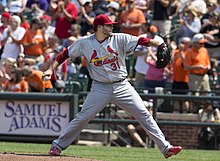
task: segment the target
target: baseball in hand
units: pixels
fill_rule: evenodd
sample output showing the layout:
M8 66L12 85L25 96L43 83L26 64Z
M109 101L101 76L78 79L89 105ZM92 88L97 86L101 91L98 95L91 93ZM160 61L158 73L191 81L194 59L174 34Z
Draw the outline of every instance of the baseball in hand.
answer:
M48 75L43 75L42 78L43 81L47 81L51 79L52 78Z

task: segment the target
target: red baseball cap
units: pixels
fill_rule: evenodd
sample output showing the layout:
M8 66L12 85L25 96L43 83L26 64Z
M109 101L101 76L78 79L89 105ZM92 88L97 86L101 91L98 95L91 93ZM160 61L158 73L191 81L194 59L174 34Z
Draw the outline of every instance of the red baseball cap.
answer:
M7 18L9 21L11 18L11 14L8 12L3 12L1 16Z
M51 21L51 17L49 15L45 14L39 18L42 20L45 19L49 21Z
M94 19L93 26L104 25L116 24L119 22L114 22L105 14L101 14L99 15Z

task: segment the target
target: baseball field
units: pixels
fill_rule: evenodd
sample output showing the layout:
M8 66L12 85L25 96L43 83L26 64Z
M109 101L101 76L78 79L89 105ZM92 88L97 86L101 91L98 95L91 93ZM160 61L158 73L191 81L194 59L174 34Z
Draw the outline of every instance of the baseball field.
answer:
M116 161L166 161L160 153L158 149L152 148L149 149L139 148L111 147L84 146L74 145L69 146L66 150L63 151L61 156L57 157L52 157L48 155L48 151L51 145L47 144L38 144L24 143L4 142L0 142L0 161L59 161ZM184 149L181 153L166 160L175 161L220 161L220 151L196 150L190 150Z

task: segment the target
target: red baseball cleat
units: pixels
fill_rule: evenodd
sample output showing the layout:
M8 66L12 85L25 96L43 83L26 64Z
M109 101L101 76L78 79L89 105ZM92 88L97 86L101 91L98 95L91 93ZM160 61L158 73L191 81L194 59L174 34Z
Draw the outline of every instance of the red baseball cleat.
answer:
M49 152L50 155L53 156L60 156L61 152L61 150L59 148L55 147L51 147L50 151Z
M172 146L168 151L164 153L164 157L167 159L168 158L179 153L182 149L182 147L180 146Z

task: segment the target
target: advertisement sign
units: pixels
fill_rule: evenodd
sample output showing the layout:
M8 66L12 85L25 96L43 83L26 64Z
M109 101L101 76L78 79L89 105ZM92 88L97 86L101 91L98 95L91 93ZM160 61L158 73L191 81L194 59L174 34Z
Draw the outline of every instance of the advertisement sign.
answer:
M60 135L69 122L69 113L70 111L69 102L59 101L34 101L22 100L24 101L18 100L0 100L0 134L17 135L21 134L22 135L56 136Z

